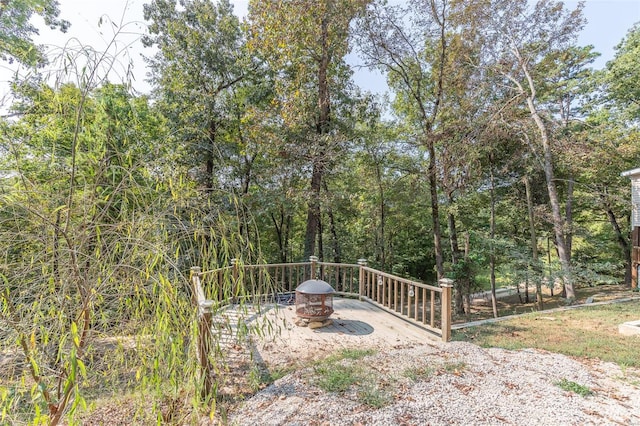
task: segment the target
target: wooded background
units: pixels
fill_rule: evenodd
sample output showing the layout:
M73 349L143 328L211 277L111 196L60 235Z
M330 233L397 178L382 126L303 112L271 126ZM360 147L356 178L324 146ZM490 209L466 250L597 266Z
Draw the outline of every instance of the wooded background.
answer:
M314 254L324 261L353 263L363 257L375 268L432 283L442 276L455 279L457 299L477 289L525 282L542 286L561 280L569 300L575 297L574 286L630 282L630 182L619 173L640 166L640 26L631 27L602 71L589 68L598 52L574 42L585 23L580 8L568 11L561 2L513 0L413 0L393 7L376 0L251 0L245 22L236 17L229 2L154 0L145 5L147 60L152 93L144 96L132 91L123 58L87 47L52 54L32 44L31 15L42 14L47 24L64 30L69 24L59 19L55 0L17 1L2 4L0 11L0 51L3 60L33 66L31 74L12 82L13 101L0 121L0 270L3 318L32 365L34 381L54 420L70 402L81 404L78 379L91 333L128 332L166 336L164 351L155 358L180 366L184 348L175 336L190 337L183 324L190 315L187 272L192 265L205 269L228 265L232 257L248 263L301 261ZM352 51L386 76L391 96L380 98L356 88L346 54ZM56 366L66 373L48 378L38 365ZM183 381L183 370L163 369L169 380ZM106 79L114 68L122 69L120 82ZM52 76L39 72L45 63L58 72ZM59 382L56 402L49 380Z

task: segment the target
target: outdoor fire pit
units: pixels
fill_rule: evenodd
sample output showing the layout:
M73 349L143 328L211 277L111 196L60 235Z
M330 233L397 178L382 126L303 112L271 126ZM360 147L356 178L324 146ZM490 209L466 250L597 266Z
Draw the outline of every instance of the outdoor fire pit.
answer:
M333 296L334 290L327 282L319 280L307 280L297 287L295 293L295 298L296 312L297 316L311 323L321 323L327 320L333 312Z

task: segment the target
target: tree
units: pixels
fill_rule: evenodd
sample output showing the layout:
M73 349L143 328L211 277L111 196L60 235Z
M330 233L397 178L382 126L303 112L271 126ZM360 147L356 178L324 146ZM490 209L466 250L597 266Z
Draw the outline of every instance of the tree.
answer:
M435 126L443 96L443 90L447 49L446 27L448 23L446 10L447 2L415 2L412 8L396 6L371 5L360 25L360 48L369 66L376 67L388 74L389 85L397 94L397 105L400 109L400 114L406 115L406 119L419 129L419 143L426 148L428 160L427 172L431 197L431 217L437 277L444 277L444 262L442 244L442 234L439 219L438 187ZM417 21L415 26L407 27L403 22L408 15Z
M65 20L58 19L59 11L57 0L5 0L0 3L0 59L10 63L14 61L30 66L35 66L44 62L45 57L41 47L34 44L31 37L38 34L38 30L31 21L33 15L39 15L43 18L46 25L53 29L57 28L65 33L70 24Z
M465 260L458 235L456 208L456 199L463 191L478 164L477 141L490 115L486 111L491 109L486 100L491 99L482 80L482 73L478 65L480 52L479 23L473 12L474 6L458 1L419 0L402 6L388 6L381 2L372 4L359 26L360 48L367 64L386 72L390 88L395 92L394 110L401 120L407 138L423 149L430 197L431 220L430 225L437 278L443 277L448 267L456 270L456 312L464 312L463 293L469 291L473 277L463 275L471 268L465 269L462 264ZM446 248L442 242L447 232L442 230L441 217L444 213L447 217L451 262L446 262Z
M7 125L3 142L3 167L15 173L8 183L4 181L0 214L3 225L1 235L4 262L0 265L2 283L0 295L1 315L11 326L12 332L28 364L31 378L36 384L38 398L32 398L36 413L45 405L42 415L53 425L83 404L82 382L92 374L86 367L95 331L108 329L118 322L116 312L132 318L139 314L126 309L134 305L118 295L129 293L128 284L140 285L142 264L151 252L141 247L138 241L146 241L149 249L157 241L148 214L156 205L158 195L149 191L152 162L143 161L150 147L150 131L158 123L139 124L148 118L149 110L146 100L132 100L122 86L106 86L92 94L67 83L57 90L44 86L23 96L22 104L14 106L20 113L20 119Z
M154 96L160 100L159 105L173 128L173 143L182 155L178 158L184 166L184 171L196 181L204 193L211 193L236 181L235 176L223 176L230 158L234 157L240 162L233 165L234 172L244 169L250 170L256 154L244 144L239 121L249 105L242 106L244 102L250 102L239 88L256 68L247 55L244 46L244 34L228 0L213 2L198 0L181 2L180 8L174 0L156 0L144 6L144 18L149 21L149 34L143 37L143 43L147 46L158 46L158 53L148 60L152 70L151 80L154 85ZM250 176L250 171L241 173L245 180ZM240 187L246 188L249 182L243 181Z
M604 215L612 233L603 238L597 234L607 234L593 225L589 226L595 235L591 239L591 244L606 244L598 241L604 238L615 241L624 263L625 279L626 285L631 285L631 245L629 233L625 229L624 223L629 217L629 198L619 196L628 192L628 180L619 176L620 171L636 168L640 157L640 136L637 126L639 116L637 88L633 82L637 62L638 44L640 31L637 25L630 29L627 35L617 47L615 57L607 63L606 67L591 78L591 99L583 108L586 118L579 128L581 142L578 146L578 155L573 157L573 165L577 171L579 182L584 189L577 193L586 205L599 207L593 214ZM607 263L613 260L603 254L616 249L601 250L596 254L581 253L582 257L588 256L589 263L598 265Z
M556 182L552 135L549 129L548 118L543 116L538 95L540 81L539 65L548 55L570 47L584 23L582 12L583 4L579 4L577 9L571 12L566 11L562 3L550 0L540 0L532 8L526 0L512 1L496 0L487 3L481 14L487 20L486 45L491 52L492 62L490 66L510 84L513 91L528 109L532 121L537 128L540 144L555 237L556 247L562 268L567 299L571 301L575 298L571 268L570 255L565 237L564 224Z
M640 91L636 82L640 77L638 63L640 52L640 23L630 29L625 37L617 47L614 59L608 62L605 68L598 77L603 84L603 92L599 104L604 105L604 109L592 111L590 124L595 125L596 140L605 140L607 145L611 146L616 155L607 157L615 169L606 168L609 172L607 177L600 175L604 171L601 163L590 171L595 171L596 183L604 187L600 192L600 202L614 231L616 240L622 251L625 263L625 283L631 286L631 242L627 233L623 232L619 223L620 218L627 215L628 204L611 194L617 192L610 187L622 189L616 171L635 168L640 160L640 133L637 126L640 121ZM603 158L598 154L600 144L594 144L595 152L591 158ZM621 210L625 213L615 213Z
M574 167L576 148L579 144L576 138L582 137L580 133L582 113L590 89L593 72L588 67L599 54L592 51L592 46L586 47L570 47L561 51L552 52L540 63L541 74L547 75L546 81L540 81L540 103L545 106L550 115L557 117L557 123L554 127L555 153L557 160L556 167L559 173L563 173L566 183L565 221L564 232L568 257L571 262L573 235L573 211L575 176L576 172Z
M616 53L614 59L608 62L602 77L606 99L610 107L620 111L624 111L623 117L637 124L640 119L640 89L637 83L640 79L640 68L638 65L638 58L640 55L640 22L630 29L625 37L616 48Z
M304 159L310 167L310 187L304 244L304 257L316 254L322 257L321 206L321 195L325 175L340 148L338 136L340 127L336 120L339 99L344 96L349 73L343 60L348 51L348 38L350 22L365 2L361 1L336 0L283 2L274 0L262 1L251 1L249 5L249 22L251 30L251 46L269 62L271 67L281 78L276 79L276 103L281 110L282 124L292 140L285 149Z

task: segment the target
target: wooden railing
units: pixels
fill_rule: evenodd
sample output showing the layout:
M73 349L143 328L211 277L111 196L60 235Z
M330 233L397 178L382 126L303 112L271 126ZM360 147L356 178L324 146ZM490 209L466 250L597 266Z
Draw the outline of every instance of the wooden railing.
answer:
M214 301L215 306L223 306L245 300L254 303L293 301L295 289L303 282L309 279L320 279L330 284L338 295L359 298L426 329L446 341L450 340L451 332L451 289L454 283L448 279L440 279L439 287L400 277L370 268L364 259L360 259L357 264L350 264L319 262L317 258L312 256L309 262L279 264L245 265L233 259L230 266L203 272L198 268L192 268L192 278L194 285L194 294L199 295L197 303L200 308L205 301Z
M362 279L360 285L360 298L368 301L394 314L419 325L440 336L445 342L450 340L451 326L451 290L453 286L453 281L448 279L441 279L438 287L399 277L367 267L363 265L361 269Z
M191 275L193 302L198 311L198 328L197 355L200 366L200 393L203 401L210 397L213 386L213 366L208 356L213 347L212 325L214 317L219 310L242 300L253 303L294 301L294 290L303 282L309 279L320 279L330 284L338 295L356 297L426 329L446 342L451 338L451 297L453 281L448 279L439 279L439 286L433 286L393 275L368 267L365 259L360 259L357 264L348 264L321 262L315 257L311 257L309 262L281 264L244 265L233 259L231 266L203 272L199 267L191 267Z

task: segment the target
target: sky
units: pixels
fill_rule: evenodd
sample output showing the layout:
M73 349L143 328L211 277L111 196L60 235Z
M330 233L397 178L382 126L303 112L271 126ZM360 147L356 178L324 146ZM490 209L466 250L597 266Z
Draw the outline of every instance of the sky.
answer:
M75 46L90 46L99 51L108 49L112 52L126 52L133 61L134 88L141 92L146 92L150 89L145 81L146 75L145 64L140 55L150 55L153 51L143 48L138 37L144 32L145 24L143 20L142 6L150 0L59 0L61 17L71 22L71 27L66 34L44 28L35 40L39 44L49 45L53 52L66 45ZM597 69L603 68L608 60L613 58L614 48L622 39L633 24L640 21L640 0L587 0L584 12L588 23L578 39L580 45L593 45L596 51L603 55L592 65ZM384 79L380 74L373 74L361 69L354 76L356 83L366 90L380 92L387 88ZM8 83L15 70L5 63L0 63L0 103L8 93ZM236 13L242 16L246 15L248 0L232 0ZM125 65L116 62L114 69L118 76L126 74ZM117 28L121 31L116 44L109 47L109 42ZM572 9L576 7L578 1L566 1L567 6ZM108 23L106 17L110 18L113 24ZM102 16L102 25L98 24ZM358 64L356 59L354 65Z

